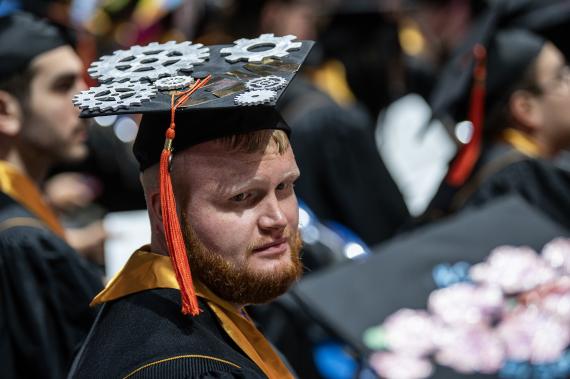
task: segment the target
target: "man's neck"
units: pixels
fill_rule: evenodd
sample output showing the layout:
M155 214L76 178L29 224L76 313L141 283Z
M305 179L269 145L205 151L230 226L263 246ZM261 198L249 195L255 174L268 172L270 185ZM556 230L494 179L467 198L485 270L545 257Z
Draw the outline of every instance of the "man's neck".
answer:
M10 154L8 154L5 160L14 166L31 179L35 183L39 186L45 178L51 165L51 159L40 155L29 149L21 148L12 150Z
M529 133L517 128L509 128L503 132L503 138L510 144L518 150L528 155L549 159L555 158L559 151L560 150L551 145L544 136L538 133Z
M541 158L549 159L553 159L559 154L559 150L553 146L549 143L548 143L547 139L540 135L535 134L533 135L528 135L530 140L535 144L539 152Z

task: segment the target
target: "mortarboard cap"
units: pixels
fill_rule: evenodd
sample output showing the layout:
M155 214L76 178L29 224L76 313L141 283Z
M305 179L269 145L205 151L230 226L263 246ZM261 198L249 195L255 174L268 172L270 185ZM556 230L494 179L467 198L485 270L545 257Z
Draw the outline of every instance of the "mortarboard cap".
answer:
M146 46L134 46L127 50L120 50L93 63L87 72L101 82L100 86L82 92L74 97L74 104L82 110L81 117L90 117L119 114L143 114L133 149L142 170L160 162L160 191L163 223L167 245L181 290L183 313L197 315L199 311L193 287L184 243L177 214L170 175L170 159L173 154L193 145L219 138L264 129L280 129L290 133L279 112L279 100L313 45L313 41L296 41L293 35L278 37L271 34L264 34L256 38L235 40L234 44L207 46L185 42L152 43Z
M63 45L69 44L69 40L58 27L46 21L39 19L32 15L22 12L18 12L0 17L0 80L4 80L9 78L16 73L24 71L35 57L43 53L54 49Z
M89 74L103 83L74 97L74 103L82 110L81 117L91 117L116 114L142 114L143 118L135 142L134 151L142 171L159 161L162 146L158 141L162 139L170 123L171 96L179 97L196 83L210 76L210 80L177 107L175 121L179 126L176 130L177 136L173 142L173 152L179 151L189 146L224 136L262 129L282 129L288 132L289 128L282 120L279 110L279 100L312 46L312 41L294 41L294 36L276 37L271 34L266 34L254 39L240 39L233 45L223 45L205 46L188 42L176 43L172 41L162 44L152 43L146 46L134 46L127 50L116 51L113 55L102 57L88 68Z
M308 276L293 288L293 293L307 311L324 327L351 347L360 358L366 358L375 350L381 348L376 344L383 341L369 341L368 329L377 326L400 309L427 310L429 295L439 288L448 288L455 283L469 281L469 268L485 260L492 250L500 245L528 246L538 251L548 242L560 236L570 237L570 231L557 224L515 195L510 195L488 203L484 207L463 212L438 223L399 237L376 247L373 254ZM390 376L395 378L406 377L450 379L460 377L459 373L447 367L437 366L431 374L413 376L408 367L401 365L400 375ZM470 315L467 308L450 304L449 314ZM504 276L511 279L520 265L504 267ZM441 329L434 335L436 343L444 342L445 334ZM472 373L468 378L488 378L493 376ZM475 356L482 352L475 348L470 352ZM538 275L538 271L528 271L527 275ZM411 345L409 351L413 357L416 353ZM460 358L465 362L471 358L467 355ZM471 342L463 339L461 343L466 345ZM408 346L415 342L408 339ZM500 377L519 377L506 375Z
M471 31L448 64L443 69L438 82L432 93L430 101L434 117L458 122L469 119L473 123L474 132L470 142L460 153L452 166L448 180L450 184L461 184L468 175L478 157L480 141L484 132L491 131L486 119L506 100L514 85L521 80L528 69L540 53L545 42L550 41L556 44L558 48L568 55L568 44L562 31L570 25L570 2L562 0L548 0L544 1L530 0L493 1L475 22ZM458 172L454 180L454 169Z

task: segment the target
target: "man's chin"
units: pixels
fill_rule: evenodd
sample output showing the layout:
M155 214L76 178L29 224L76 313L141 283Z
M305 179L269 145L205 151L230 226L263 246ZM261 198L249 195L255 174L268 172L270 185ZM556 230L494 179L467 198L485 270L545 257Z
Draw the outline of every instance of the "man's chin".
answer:
M211 277L207 279L209 283L204 283L210 288L224 299L237 304L255 304L266 303L284 294L299 278L302 272L302 267L300 263L290 259L286 262L266 262L262 267L258 266L254 267L250 266L246 268L235 268L235 271L230 274L226 272L226 280L221 283Z
M293 264L292 261L290 247L286 251L279 254L265 255L259 255L254 253L250 255L247 260L247 269L253 272L257 272L262 274L282 270L286 270L289 266Z
M61 163L73 163L80 162L88 157L88 147L84 144L78 144L80 145L74 146L66 151L59 157L58 161Z

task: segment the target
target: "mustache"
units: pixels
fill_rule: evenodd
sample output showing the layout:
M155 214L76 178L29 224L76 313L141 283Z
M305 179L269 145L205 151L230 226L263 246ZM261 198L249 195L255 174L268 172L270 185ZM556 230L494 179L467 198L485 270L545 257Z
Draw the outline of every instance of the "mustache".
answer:
M247 246L246 253L248 256L252 254L257 250L260 250L271 246L272 245L279 244L285 242L292 248L302 245L302 242L299 230L295 231L288 230L284 234L278 238L266 238L255 241Z
M287 229L278 237L271 237L261 238L251 243L247 247L247 251L258 250L274 244L292 240L293 233Z
M92 127L93 123L89 120L83 119L79 119L77 123L75 125L73 129L73 133L78 134L76 133L80 133L87 132L90 127Z
M248 251L253 251L262 250L270 247L276 245L280 244L289 240L289 237L283 237L263 243L254 244L253 246L248 248Z

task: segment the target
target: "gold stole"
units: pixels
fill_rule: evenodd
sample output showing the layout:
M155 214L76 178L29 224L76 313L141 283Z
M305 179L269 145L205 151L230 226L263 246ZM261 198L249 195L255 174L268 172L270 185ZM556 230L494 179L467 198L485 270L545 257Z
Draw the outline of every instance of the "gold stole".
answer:
M65 235L64 230L53 210L46 204L39 190L32 180L26 176L13 166L5 161L0 161L0 191L6 194L22 205L37 217L53 232L61 238L65 239Z
M245 313L243 315L231 304L221 299L200 283L196 281L194 283L196 294L206 300L207 304L215 314L224 330L230 337L257 366L271 379L282 379L293 378L293 376L269 343ZM117 299L127 295L146 290L157 288L166 288L179 289L169 256L160 255L147 251L148 246L144 246L133 254L123 268L92 301L91 306Z

